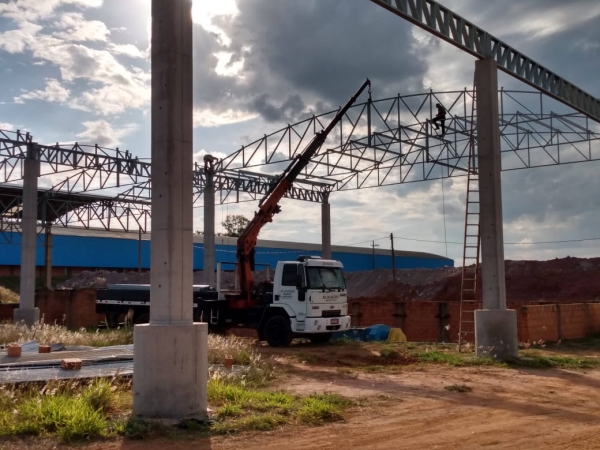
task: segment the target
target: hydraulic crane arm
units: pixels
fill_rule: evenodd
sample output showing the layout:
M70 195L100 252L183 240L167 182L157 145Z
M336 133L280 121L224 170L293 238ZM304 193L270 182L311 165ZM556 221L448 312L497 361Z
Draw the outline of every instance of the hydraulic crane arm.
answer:
M281 208L278 204L297 177L324 143L328 135L339 122L367 86L371 84L368 78L350 100L339 110L325 129L317 133L304 150L296 156L288 167L273 185L261 201L253 219L246 227L238 239L237 244L237 254L238 266L237 271L242 298L252 304L252 292L254 288L253 267L254 251L259 233L263 226L272 221L274 215L280 212Z

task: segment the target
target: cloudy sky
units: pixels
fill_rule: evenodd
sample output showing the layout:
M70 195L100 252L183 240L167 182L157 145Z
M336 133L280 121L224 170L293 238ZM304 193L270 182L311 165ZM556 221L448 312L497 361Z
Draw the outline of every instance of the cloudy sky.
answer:
M249 142L313 112L323 112L344 103L367 76L373 81L373 98L404 93L460 89L472 85L474 59L366 0L237 0L195 1L194 8L194 140L198 159L206 152L225 156ZM129 150L140 157L150 156L150 70L149 50L150 0L0 0L0 129L29 130L40 143L76 141ZM589 163L503 173L504 224L507 259L545 259L567 256L599 256L600 240L536 245L528 242L562 241L600 237L599 163ZM444 0L443 4L593 95L600 98L600 3L596 0L506 0ZM396 234L396 249L428 251L460 259L464 218L464 179L337 193L331 195L333 243L365 245L372 239L383 249L389 248L389 232ZM320 242L320 205L284 200L282 213L261 234L261 238ZM255 204L217 206L218 222L228 213L251 215ZM502 74L499 81L508 88L529 88ZM202 209L195 210L196 228L202 230Z

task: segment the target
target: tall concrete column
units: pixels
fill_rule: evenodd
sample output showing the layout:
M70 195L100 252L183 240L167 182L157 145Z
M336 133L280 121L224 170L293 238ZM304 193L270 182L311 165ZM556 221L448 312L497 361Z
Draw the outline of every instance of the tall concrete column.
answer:
M331 250L331 229L330 210L329 195L327 192L324 196L324 200L321 206L322 218L322 255L323 259L331 259L332 255Z
M52 288L52 264L53 242L53 236L51 230L51 226L47 225L45 229L45 243L44 247L45 251L44 263L45 277L45 285L46 289L51 290Z
M39 321L40 314L39 309L35 307L36 260L37 219L38 201L38 179L40 171L40 164L30 144L28 158L23 161L24 167L22 216L20 286L20 303L19 308L14 310L13 318L16 323L22 321L31 326Z
M475 311L475 339L477 356L491 356L501 359L516 356L518 351L517 340L516 310L506 310L506 299L501 183L501 162L498 99L497 63L491 59L478 60L475 65L476 98L477 104L477 127L480 212L482 291L483 309Z
M203 193L204 197L204 228L203 243L204 249L203 272L203 279L205 284L215 286L215 273L214 269L215 265L215 197L214 178L211 170L206 170L206 186Z
M207 324L193 323L192 289L193 283L193 92L191 0L152 0L152 31L151 54L152 84L152 174L151 291L150 324L135 325L134 334L135 347L133 385L134 394L133 411L136 416L155 418L178 418L193 417L203 419L207 418Z

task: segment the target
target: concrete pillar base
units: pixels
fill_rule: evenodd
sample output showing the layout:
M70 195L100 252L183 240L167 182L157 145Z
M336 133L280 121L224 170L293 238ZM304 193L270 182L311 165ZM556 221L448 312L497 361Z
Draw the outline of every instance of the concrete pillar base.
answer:
M517 319L516 310L487 310L475 310L475 344L477 357L491 357L495 359L502 360L518 357Z
M15 324L19 322L23 321L26 325L31 326L38 323L40 319L40 313L39 308L16 308L13 313L13 321Z
M208 325L204 323L194 323L189 325L163 325L143 324L134 326L134 342L135 348L133 382L133 414L138 417L151 418L176 419L194 418L207 421L207 393L208 359L207 345Z

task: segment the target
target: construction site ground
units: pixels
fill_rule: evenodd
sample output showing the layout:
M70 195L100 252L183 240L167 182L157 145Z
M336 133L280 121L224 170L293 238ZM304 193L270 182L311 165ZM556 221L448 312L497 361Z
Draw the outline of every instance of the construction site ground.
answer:
M80 443L72 448L146 450L223 449L421 449L600 449L600 371L599 360L600 340L596 339L575 345L566 343L549 348L521 350L522 363L508 366L476 364L450 347L416 344L345 344L318 346L301 343L282 349L261 346L259 350L265 358L273 362L277 377L272 389L282 389L295 393L334 392L357 400L357 405L347 411L343 421L315 428L288 426L268 432L255 432L195 439L117 440ZM70 448L52 441L29 440L0 443L1 450ZM431 351L449 357L445 362L424 362L423 354ZM562 368L537 368L545 361L558 361L562 357Z

